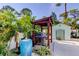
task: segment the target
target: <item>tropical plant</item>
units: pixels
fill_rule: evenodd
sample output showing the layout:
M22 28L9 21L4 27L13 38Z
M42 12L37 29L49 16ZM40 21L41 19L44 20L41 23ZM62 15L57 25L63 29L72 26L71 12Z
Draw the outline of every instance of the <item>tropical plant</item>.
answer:
M54 11L53 13L52 11L52 15L51 15L55 21L56 19L57 21L57 16Z
M6 41L7 40L8 42L9 38L6 38L11 36L8 36L10 32L11 32L14 30L13 27L12 23L16 20L16 16L10 10L3 10L0 12L0 20L1 22L0 23L1 27L0 27L0 34L1 34L1 37L4 33L7 34L8 33L7 37L5 37L6 35L4 36ZM1 30L1 29L3 29ZM12 35L10 34L10 35ZM8 39L8 40L7 40Z
M72 29L76 29L77 27L76 20L74 20L71 25Z
M41 30L40 26L36 25L34 30L36 33L40 33L41 31Z
M51 14L53 22L52 21L53 25L55 25L59 23L59 21L57 19L57 14L56 16L55 12L51 12L53 13Z
M1 44L0 45L0 56L17 56L17 55L12 49L11 51L7 49L9 48L6 48L7 44L6 42L5 42ZM1 42L0 41L0 43L1 43ZM6 44L5 45L5 43L6 43Z
M26 15L23 15L17 22L18 30L23 32L26 37L28 38L30 35L32 31L32 26L31 21L31 17Z
M60 17L64 17L62 18L66 19L65 16L66 16L65 12L64 12L60 14ZM68 12L67 13L68 15Z
M79 28L77 22L78 20L79 22L79 10L77 9L72 9L68 11L70 12L68 13L72 16L73 16L71 25L72 29L76 29Z
M4 42L7 43L10 39L15 33L15 25L14 27L15 23L13 22L16 22L17 18L13 9L10 8L12 7L6 6L8 7L3 7L0 11L0 41L4 43ZM5 48L1 48L4 52L5 50L6 46L5 47ZM5 44L4 44L1 46L5 45ZM2 54L4 53L2 52L1 52Z
M36 53L40 55L41 56L51 55L50 50L49 51L48 47L45 47L43 46L39 48Z
M79 18L78 18L74 20L73 19L72 25L72 29L79 29L79 22L78 24Z
M19 15L17 14L18 12L15 9L9 6L4 6L2 9L0 9L0 43L3 43L3 44L0 44L0 55L9 55L5 53L8 53L8 51L6 50L6 44L5 43L7 43L12 36L15 35L15 40L17 45L19 43L17 42L17 37L18 37L18 35L17 32L22 31L24 33L25 36L29 37L31 35L31 32L32 32L32 24L31 24L31 20L32 19L30 15L33 13L29 9L27 9L27 12L26 9L23 9L22 13L23 12L23 15L20 15L20 18L18 20L17 15ZM31 13L29 14L29 13ZM6 42L4 43L4 42ZM17 12L17 13L16 13ZM9 53L10 54L10 53Z
M77 9L71 9L69 12L72 17L73 15L73 17L75 20L78 16L79 18L79 10Z
M67 19L63 20L63 23L67 25L70 25L72 22L72 18L65 18Z
M64 3L64 11L65 9L64 15L65 13L64 19L66 19L68 15L67 12L67 3ZM57 3L56 6L58 7L62 5L61 3Z

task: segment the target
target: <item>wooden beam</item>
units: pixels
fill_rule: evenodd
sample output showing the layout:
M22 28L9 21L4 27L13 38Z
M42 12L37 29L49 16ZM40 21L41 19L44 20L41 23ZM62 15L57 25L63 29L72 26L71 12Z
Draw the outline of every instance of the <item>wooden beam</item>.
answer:
M48 43L47 44L49 48L49 45L50 41L49 37L50 33L49 32L50 28L49 30L50 24L48 21Z
M51 19L49 17L48 26L48 45L50 48L50 44L52 41L52 26Z
M51 26L51 44L52 42L52 24Z
M50 20L50 24L51 30L50 28L51 34L50 32L51 38L51 44L52 42L52 20L50 18L49 22Z
M33 21L36 22L47 21L48 21L49 18L51 18L51 16L49 17L47 17L40 19Z
M35 25L33 23L33 27L32 36L33 43L35 44L35 33L34 28L35 30Z
M38 20L32 22L33 26L34 24L33 29L35 26L36 25L43 26L47 26L48 28L48 38L47 36L48 40L47 44L48 43L47 45L50 46L50 44L52 41L52 21L51 17L48 17ZM35 44L35 34L33 30L33 40ZM41 26L41 30L42 32L42 28Z
M38 25L41 24L39 25L45 24L49 23L47 22L49 21L43 21L39 22L34 22L33 24Z
M43 28L41 25L41 31L42 33Z

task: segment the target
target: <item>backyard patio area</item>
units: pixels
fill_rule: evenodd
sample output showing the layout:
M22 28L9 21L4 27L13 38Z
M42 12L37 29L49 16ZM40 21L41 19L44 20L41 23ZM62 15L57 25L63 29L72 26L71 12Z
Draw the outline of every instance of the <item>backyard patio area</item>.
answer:
M78 5L76 4L64 3L63 4L59 3L49 3L43 4L45 3L41 4L37 3L38 4L34 4L28 3L30 4L23 3L25 4L13 4L5 5L7 4L2 5L2 7L0 9L0 56L79 56L79 10L77 7L76 9L74 8ZM63 7L58 9L56 7L62 6L60 5L63 5ZM22 6L20 7L16 8L18 7L16 6ZM71 6L70 8L66 8L70 6ZM73 6L76 5L75 7Z

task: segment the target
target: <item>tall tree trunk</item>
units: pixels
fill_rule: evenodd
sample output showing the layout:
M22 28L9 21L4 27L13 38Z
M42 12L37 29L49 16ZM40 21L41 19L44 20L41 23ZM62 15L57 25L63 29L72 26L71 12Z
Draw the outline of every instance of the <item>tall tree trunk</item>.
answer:
M16 48L17 50L18 48L18 32L16 32L15 36Z
M66 19L68 15L67 12L67 3L64 4L65 10L65 19Z

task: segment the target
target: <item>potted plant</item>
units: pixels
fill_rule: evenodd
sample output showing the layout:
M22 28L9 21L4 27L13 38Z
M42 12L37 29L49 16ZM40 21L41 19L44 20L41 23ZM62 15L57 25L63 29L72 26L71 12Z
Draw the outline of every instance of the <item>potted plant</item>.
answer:
M32 30L31 17L26 15L24 15L20 18L21 19L17 21L17 24L19 29L17 30L21 31L24 35L25 36L21 39L20 44L20 55L24 56L27 55L31 55L32 51L32 39L31 41L30 37ZM30 47L29 49L28 51L28 47ZM26 45L27 45L27 46L26 47ZM26 49L26 50L25 51L25 49Z

